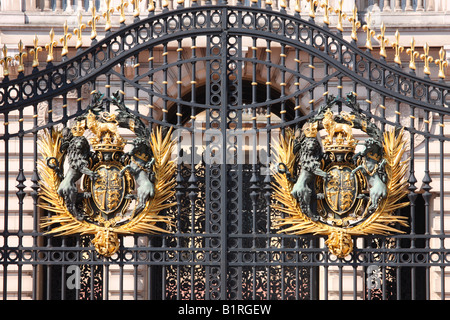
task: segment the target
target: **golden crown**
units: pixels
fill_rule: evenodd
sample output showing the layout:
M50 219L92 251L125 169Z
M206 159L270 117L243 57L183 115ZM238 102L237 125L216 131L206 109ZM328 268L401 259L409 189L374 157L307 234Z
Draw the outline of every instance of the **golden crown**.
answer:
M83 119L83 121L77 121L73 127L72 126L71 131L73 135L74 136L81 136L84 134L86 127L86 123Z
M95 137L91 139L91 143L94 150L102 152L108 152L123 151L126 143L124 139L120 135L118 132L118 123L115 118L115 116L105 112L102 116L105 121L98 121L96 116L90 111L89 112L86 119L87 126L92 133L94 133Z
M354 153L356 148L357 142L357 140L352 139L354 140L347 141L340 133L336 136L336 139L331 141L325 141L323 142L324 150L325 152L342 153L346 153L350 152Z
M93 138L91 139L91 143L94 150L95 151L106 152L110 152L123 151L125 146L125 143L122 137L115 137L107 134L102 135L101 139Z
M334 114L328 109L325 113L322 123L328 135L323 139L324 152L343 153L354 152L358 141L353 138L353 134L352 130L353 126L353 123L350 124L337 122L334 119ZM350 121L354 119L349 117L349 115L345 113L341 113L340 115Z

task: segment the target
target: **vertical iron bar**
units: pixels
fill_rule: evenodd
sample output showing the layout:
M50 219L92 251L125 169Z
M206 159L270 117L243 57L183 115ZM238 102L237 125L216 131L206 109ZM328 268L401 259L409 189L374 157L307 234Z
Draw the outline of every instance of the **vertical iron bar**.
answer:
M210 192L207 191L211 189L211 168L212 164L210 160L206 160L205 163L205 202L206 200L205 209L205 232L210 234L211 230L211 219L210 221L212 208L210 204L211 198ZM211 61L205 64L206 69L205 96L205 102L211 102L211 87L212 83L211 78ZM205 265L205 299L210 299L210 289L211 268ZM207 107L206 112L206 119L205 130L211 130L211 109ZM211 36L206 36L206 55L211 55ZM211 261L211 252L205 252L205 261ZM207 241L205 238L206 247L210 247L212 243L212 236ZM207 157L211 156L211 150L207 149ZM191 40L192 47L195 43L194 36ZM207 141L207 145L211 146L211 142Z
M252 249L256 251L257 250L256 243L256 230L257 208L257 204L259 192L258 181L258 177L256 173L256 161L253 161L252 168L251 187L251 191L250 195L252 202L252 233L253 237L252 242ZM257 39L252 37L252 60L252 105L257 103L257 82L256 73L257 45ZM257 111L255 107L251 108L252 114L252 126L255 133L253 144L253 154L256 158L256 140L257 130L258 130L256 121L257 117ZM252 297L254 300L256 297L256 290L255 286L256 282L256 267L252 267L253 274Z
M220 237L221 241L221 256L220 293L220 298L224 301L227 297L227 271L228 267L227 262L227 256L228 252L227 245L227 229L228 221L227 217L228 213L227 196L227 154L226 150L227 142L227 124L228 102L228 83L227 66L228 62L227 51L227 41L228 37L227 24L228 19L227 16L227 10L225 7L222 12L221 57L221 66L222 70L221 77L221 121L220 123L222 135L222 148L221 181L221 233Z
M166 42L163 47L163 67L164 65L163 72L163 93L164 97L168 97L168 66L167 68L168 62L168 47ZM163 106L162 110L163 114L163 122L167 122L168 103L167 99L163 97Z
M266 102L268 103L266 109L266 117L267 139L266 145L270 146L271 140L271 131L270 127L271 123L271 107L270 103L271 97L271 65L270 67L271 59L271 42L267 39L266 46L266 68L267 72L266 77ZM266 249L269 253L269 261L273 260L273 255L271 253L271 242L272 240L270 234L271 234L270 229L271 225L270 220L271 211L270 207L272 191L271 186L271 180L270 175L266 175L264 181L264 196L266 204L266 234L269 235L266 241ZM267 277L267 299L271 299L270 292L271 284L271 280L270 267L266 267ZM269 158L271 154L270 148L268 148L267 153Z
M22 247L23 215L23 200L26 195L24 191L26 178L24 174L23 161L23 157L24 149L23 145L24 141L23 118L23 108L19 108L19 172L16 181L19 181L17 186L18 190L16 194L18 198L18 211L18 245L19 251L18 256L21 260L20 251ZM22 264L18 264L18 299L21 300L22 294Z
M4 195L4 209L9 208L9 146L9 120L8 113L4 113L4 125L5 131L4 135L5 153L5 159L4 170L5 174L4 189L3 191ZM8 242L9 231L8 216L7 212L5 209L4 222L4 232L3 230L4 238L4 252L7 253L9 245ZM3 272L3 300L7 300L7 289L8 277L7 268L8 266L6 257L4 259Z
M235 93L237 99L235 100L237 105L243 107L237 111L238 115L237 133L243 133L242 113L244 112L242 92L243 92L242 83L243 73L242 75L243 65L241 58L243 57L242 46L242 36L235 36L236 40L235 44L237 47L237 51L235 55L237 58L237 77L236 81L237 89L237 93ZM242 195L238 197L238 203L236 215L237 215L237 226L238 224L237 232L239 236L237 239L237 244L238 248L242 248L243 244L242 236L243 232L243 223L244 219L243 212L244 200L242 196L246 192L243 187L243 169L247 158L244 151L243 154L243 162L239 164L239 160L237 162L238 174L237 180L238 186L237 195ZM252 174L251 183L256 182L256 129L254 127L253 142L253 146L252 159L248 159L252 162ZM242 267L237 267L237 275L236 275L238 283L242 283ZM237 285L236 299L242 299L242 286ZM237 153L239 158L239 152L245 150L245 134L242 137L242 149L240 149L239 143L238 145ZM238 252L239 257L238 261L242 261L242 252Z
M38 243L38 236L37 234L38 230L39 214L38 203L39 177L37 169L38 152L37 137L37 130L38 124L37 120L38 114L37 104L33 104L33 130L32 128L33 135L33 174L31 178L32 183L31 187L32 191L30 194L32 196L33 202L33 247L37 249ZM38 265L34 264L32 266L33 270L33 274L32 299L35 300L37 299L37 293L38 285L37 281L38 275ZM38 252L33 252L33 260L36 261Z
M153 121L153 112L154 108L153 103L154 97L153 92L154 94L154 74L152 71L149 76L149 80L148 84L150 85L149 90L149 109L150 107L149 113L150 121ZM149 56L148 60L149 64L149 70L153 71L154 67L154 63L153 48L149 49Z
M425 203L425 248L429 248L429 229L430 207L430 202L432 194L429 191L433 188L429 185L432 181L429 171L429 162L430 158L429 154L429 150L430 136L429 138L430 129L429 125L430 123L429 119L430 115L430 111L426 111L424 120L426 137L425 135L425 173L424 177L422 181L422 188L424 191L423 196ZM429 300L429 267L426 270L426 299Z
M445 165L444 158L444 139L442 138L439 140L440 150L440 207L440 211L439 215L440 219L440 249L443 251L445 248L445 239L444 232L445 234L444 215L444 199L445 195L444 190L445 187L444 180ZM445 266L441 266L441 300L445 300ZM441 113L440 118L440 137L445 137L444 136L444 117Z
M300 91L300 77L297 75L300 74L300 63L301 65L300 56L300 51L297 47L296 49L295 58L296 65L296 69L295 70L297 74L295 83L297 91ZM300 117L301 116L300 103L300 96L296 94L295 99L295 109L294 107L295 113L295 117L296 119ZM300 124L298 121L295 125L296 130L300 129Z

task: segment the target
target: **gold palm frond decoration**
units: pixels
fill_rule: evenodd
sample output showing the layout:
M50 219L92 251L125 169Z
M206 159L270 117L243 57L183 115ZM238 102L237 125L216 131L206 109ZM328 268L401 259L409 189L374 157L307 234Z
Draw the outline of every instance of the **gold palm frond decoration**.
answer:
M53 227L45 234L61 235L71 235L75 234L90 235L95 235L92 243L100 254L107 257L117 252L119 246L118 235L169 233L169 231L156 225L159 223L172 226L171 216L158 215L160 211L177 204L169 201L173 199L175 180L174 176L176 168L175 161L171 157L175 141L171 139L171 130L163 137L162 129L158 128L152 131L150 145L155 158L154 166L155 180L155 196L147 202L145 208L125 223L117 226L107 221L103 226L76 219L69 211L65 205L63 197L59 196L58 189L61 179L57 172L48 166L48 162L62 163L64 155L60 150L62 139L62 132L51 129L44 132L39 142L41 157L38 163L40 175L40 198L39 207L51 213L49 217L42 217L41 228Z
M55 170L51 169L48 165L48 161L59 163L63 160L63 154L60 150L62 139L62 132L56 130L50 129L44 131L38 143L41 155L41 159L38 160L38 168L40 175L39 207L54 214L52 216L42 218L41 228L46 228L52 225L60 225L47 232L47 234L70 235L80 233L88 233L95 232L95 228L84 221L77 220L67 209L65 205L64 200L57 192L61 179Z
M318 235L328 235L327 244L331 252L341 258L349 254L353 249L352 236L375 234L386 235L403 232L391 225L397 223L403 226L408 226L407 217L393 215L395 211L408 206L409 202L399 202L407 193L407 182L405 178L408 160L402 160L406 149L406 143L403 138L404 134L403 129L398 132L394 129L385 133L383 144L386 166L388 195L379 205L376 211L356 226L346 228L323 223L319 220L314 221L302 212L297 200L291 193L294 183L288 179L286 173L274 172L274 192L273 197L275 201L273 208L285 216L277 219L275 227L281 229L277 232L295 235L311 234ZM281 137L278 149L278 163L286 163L286 169L293 175L295 156L293 152L294 136L292 130L286 130L285 135Z
M144 210L135 217L128 223L117 228L116 231L119 234L125 234L142 233L146 234L167 233L167 230L160 228L155 225L158 221L172 226L171 217L158 215L160 211L169 208L177 204L168 202L174 196L175 176L175 172L176 168L175 161L171 159L173 149L175 145L175 140L171 140L171 130L163 137L162 129L159 127L152 132L150 143L155 160L154 166L155 178L155 196L152 200L148 202Z

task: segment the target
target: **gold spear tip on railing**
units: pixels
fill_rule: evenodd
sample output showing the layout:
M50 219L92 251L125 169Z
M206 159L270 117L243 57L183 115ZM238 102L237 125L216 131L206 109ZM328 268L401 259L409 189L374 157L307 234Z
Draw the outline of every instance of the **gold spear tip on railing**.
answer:
M446 54L442 46L439 52L439 59L437 59L435 60L435 64L439 66L439 72L438 77L442 79L445 79L445 70L444 70L449 64L447 60L446 59Z
M154 12L155 10L155 5L153 0L150 0L149 3L148 8L148 12Z
M111 30L112 26L111 18L111 14L114 13L114 8L111 7L111 0L105 0L106 5L106 9L102 16L106 19L105 27L105 31L107 31Z
M429 48L428 43L425 43L424 48L423 46L424 53L420 55L420 59L424 61L424 72L426 75L430 75L431 73L430 67L429 64L431 62L435 59L429 55Z
M2 49L3 54L3 58L1 59L0 60L0 64L3 64L3 76L5 77L9 76L10 72L9 71L9 64L11 60L12 62L12 57L8 56L8 50L6 45L5 43Z
M296 0L295 9L295 10L297 13L301 13L301 0Z
M142 0L133 0L131 1L134 6L134 10L133 15L136 19L137 18L140 16L140 7L139 5Z
M74 34L78 35L77 36L77 42L75 48L77 49L81 48L83 44L82 37L82 32L86 27L86 25L82 23L82 13L80 12L79 11L77 15L78 21L78 27L73 30Z
M97 23L100 19L100 15L99 17L96 13L96 9L95 5L92 5L90 9L91 9L91 13L92 15L91 20L88 21L88 24L91 28L91 34L90 39L92 40L96 39L97 35Z
M40 51L41 53L42 49L43 48L38 45L38 38L36 34L33 40L34 48L30 49L29 53L34 56L33 57L32 67L35 68L39 66L39 61L38 56Z
M371 41L371 39L374 35L375 37L375 31L371 29L371 15L370 11L367 15L366 24L362 27L363 29L366 33L366 41L365 46L369 51L373 50L373 47Z
M120 15L120 23L122 24L124 23L126 19L125 14L125 8L129 6L129 3L124 1L125 0L121 0L121 4L115 8L119 11Z
M357 14L357 9L356 4L353 8L352 15L353 16L348 18L349 22L351 22L352 26L351 38L356 42L358 40L357 35L357 29L361 27L361 23L362 22L358 21Z
M67 20L66 20L63 27L64 31L64 35L60 38L60 42L63 44L63 48L61 54L62 57L66 56L69 52L68 45L68 39L69 41L72 37L72 34L68 32L68 27Z
M316 0L308 0L306 1L310 3L309 17L310 16L313 20L315 17L315 11L317 7L318 3L318 1Z
M387 58L386 45L388 45L389 41L385 36L386 26L385 28L384 22L382 22L380 28L380 33L381 34L377 35L377 39L380 41L380 56Z
M53 62L54 58L53 50L57 43L54 39L55 33L54 34L54 29L52 28L49 34L50 36L50 41L49 43L45 45L45 49L46 49L48 53L47 58L47 63Z
M337 15L338 13L338 23L336 28L340 31L343 32L343 19L346 18L347 15L344 13L343 12L343 0L338 0L339 8L335 10L334 10Z
M324 0L324 1L321 5L320 3L320 7L324 9L323 23L326 23L324 24L329 25L330 23L329 16L329 12L331 12L334 10L330 7L329 2L329 0Z
M28 56L27 55L26 51L24 50L24 46L22 40L20 39L18 46L19 53L14 57L19 63L18 69L16 70L20 73L23 73L25 69L24 66L24 57Z
M392 46L395 50L395 55L394 62L400 66L401 64L400 54L404 49L404 47L400 45L400 34L398 30L397 28L395 35L396 42L392 43Z
M415 58L419 57L419 52L415 51L415 41L414 37L412 37L411 42L411 46L406 51L406 53L410 56L410 60L409 67L411 70L416 70L415 59Z

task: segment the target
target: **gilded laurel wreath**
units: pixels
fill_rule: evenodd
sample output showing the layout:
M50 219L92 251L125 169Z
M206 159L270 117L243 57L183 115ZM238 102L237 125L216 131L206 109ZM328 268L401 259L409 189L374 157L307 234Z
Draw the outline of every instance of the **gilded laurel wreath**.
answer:
M351 236L374 234L385 235L403 232L391 225L396 223L407 227L407 217L393 215L396 210L408 206L410 202L399 202L407 193L407 182L405 178L408 160L402 160L406 147L403 130L393 129L382 134L382 152L378 155L369 152L364 156L376 159L375 165L367 170L366 158L359 159L355 165L351 159L355 160L354 149L356 143L351 134L346 142L344 135L335 133L336 125L332 130L324 126L329 134L331 130L334 135L326 137L323 143L328 152L321 164L321 168L310 169L311 183L317 194L315 199L311 196L311 201L316 200L318 214L313 213L309 202L304 205L304 194L311 190L306 185L307 180L301 181L301 172L296 184L294 178L296 165L301 166L312 162L300 157L303 150L296 151L294 132L286 130L285 135L280 137L280 143L278 147L278 163L283 165L274 174L274 209L284 214L282 218L277 219L277 225L283 233L296 235L311 234L328 236L326 243L331 253L342 259L353 251L353 242ZM317 123L325 120L325 116L310 122L304 128L304 139L316 139ZM376 172L385 174L384 182L368 182ZM384 187L387 193L378 193L378 198L373 197L375 193ZM365 176L357 171L368 170ZM341 123L349 123L343 119ZM370 144L366 142L365 148Z
M55 168L55 164L62 164L64 153L60 151L63 140L62 131L50 130L44 132L39 142L41 157L38 164L41 179L40 202L40 207L53 214L42 219L41 228L53 227L46 233L57 235L69 235L78 234L95 236L91 242L100 254L107 257L113 255L119 248L118 235L144 234L167 233L166 229L156 226L157 223L172 225L170 217L159 215L160 211L175 205L169 201L174 196L174 174L177 167L171 157L174 144L169 131L164 137L160 127L152 132L149 143L154 157L153 167L154 177L154 195L142 205L142 209L127 217L121 216L122 220L112 219L96 218L95 223L88 219L80 219L69 210L66 199L58 193L62 180L62 176ZM83 199L83 204L87 206L87 200ZM131 179L127 173L125 179Z

